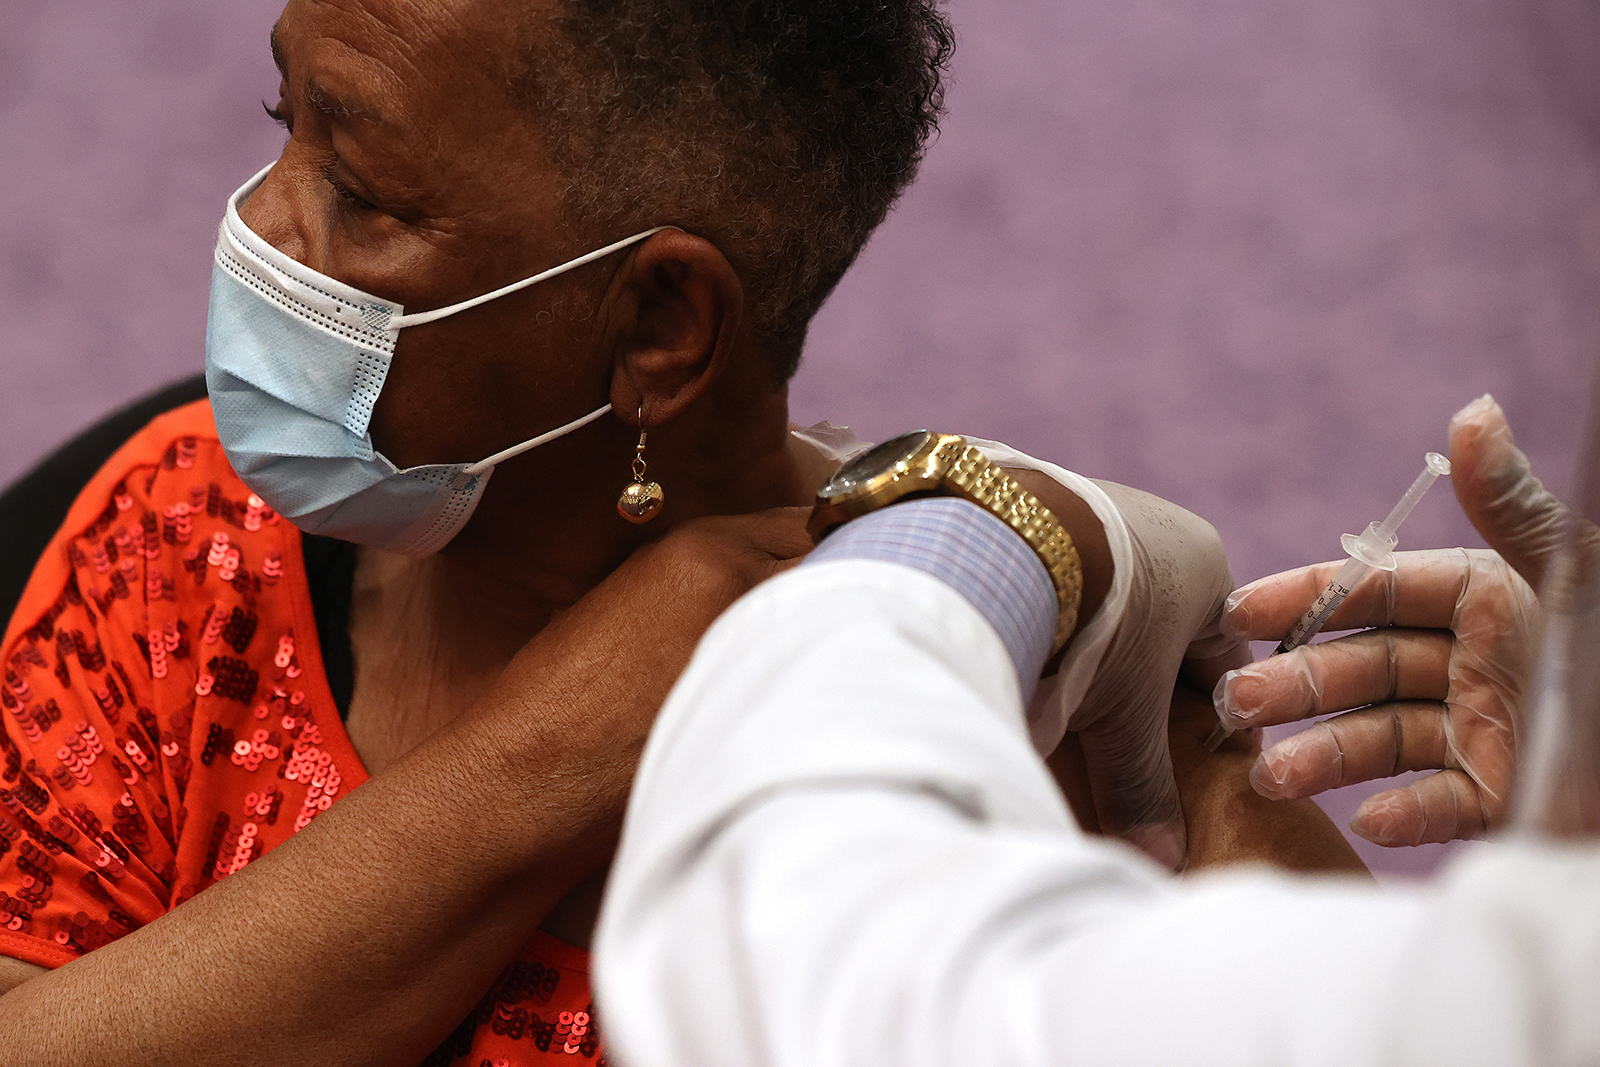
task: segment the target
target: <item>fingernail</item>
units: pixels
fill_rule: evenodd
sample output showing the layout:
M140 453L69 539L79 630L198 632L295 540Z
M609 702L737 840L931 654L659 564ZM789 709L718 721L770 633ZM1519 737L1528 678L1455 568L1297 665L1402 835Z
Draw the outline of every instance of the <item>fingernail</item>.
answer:
M1515 446L1514 437L1503 411L1490 395L1486 394L1462 408L1451 418L1450 431L1452 438L1462 429L1471 428L1480 449L1475 471L1462 471L1463 476L1476 473L1498 489L1521 484L1529 474L1526 456Z
M1422 811L1405 792L1394 791L1365 799L1348 823L1351 830L1368 841L1387 847L1397 847L1417 844L1421 838Z
M1225 673L1215 685L1212 696L1214 707L1220 720L1231 729L1235 722L1245 721L1228 693L1229 683L1240 673L1236 669Z
M1186 865L1187 860L1186 837L1180 825L1165 824L1146 824L1129 829L1123 836L1131 843L1169 870L1182 871Z
M1256 587L1256 582L1236 589L1226 597L1220 621L1223 632L1233 639L1249 638L1250 633L1250 612L1244 605L1246 600Z
M1250 782L1258 793L1271 799L1291 799L1311 796L1339 786L1343 780L1343 755L1337 738L1326 722L1319 722L1281 741L1259 755L1250 772Z
M1515 445L1513 435L1508 425L1502 422L1481 435L1483 455L1482 469L1488 485L1498 492L1503 493L1523 485L1533 476L1526 455Z
M1293 775L1295 758L1306 745L1316 743L1318 727L1314 726L1289 737L1261 753L1252 766L1249 777L1252 786L1260 795L1273 799L1289 799L1304 795L1303 783L1290 781Z
M1241 668L1229 671L1220 678L1212 693L1214 707L1220 720L1231 730L1248 729L1264 709L1258 702L1246 703L1241 700L1241 690L1247 689L1249 681L1261 677L1252 667ZM1237 680L1239 684L1232 684Z
M1490 393L1473 400L1456 412L1451 418L1449 426L1451 433L1455 431L1457 427L1472 422L1477 422L1491 413L1500 413L1499 406Z
M1279 754L1279 749L1275 747L1260 754L1252 766L1249 775L1249 780L1252 787L1258 794L1271 799L1286 799L1289 795L1284 789L1288 761Z

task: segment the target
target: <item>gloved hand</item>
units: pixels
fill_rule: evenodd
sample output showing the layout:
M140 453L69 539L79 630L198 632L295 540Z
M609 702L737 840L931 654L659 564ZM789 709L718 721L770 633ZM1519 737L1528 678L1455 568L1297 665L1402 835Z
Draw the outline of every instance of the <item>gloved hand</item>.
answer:
M1206 692L1226 670L1250 662L1248 643L1221 630L1220 612L1234 582L1219 538L1212 525L1181 508L1149 494L1111 483L1098 482L1120 510L1132 543L1131 588L1125 611L1084 697L1067 722L1080 735L1100 829L1123 836L1171 867L1182 867L1186 854L1186 836L1168 745L1167 723L1174 685L1180 674Z
M1250 774L1255 790L1269 797L1290 798L1413 770L1436 769L1436 773L1366 799L1349 824L1367 840L1390 846L1437 842L1479 834L1503 821L1514 771L1517 728L1542 615L1533 592L1557 546L1566 511L1533 475L1497 404L1487 395L1457 412L1449 426L1453 484L1463 510L1494 551L1458 549L1397 553L1395 572L1371 571L1328 621L1329 630L1381 627L1263 660L1227 674L1214 692L1219 718L1233 729L1271 725L1338 711L1347 713L1308 728L1261 754ZM1341 566L1338 561L1273 575L1241 588L1228 598L1225 625L1243 638L1280 640Z

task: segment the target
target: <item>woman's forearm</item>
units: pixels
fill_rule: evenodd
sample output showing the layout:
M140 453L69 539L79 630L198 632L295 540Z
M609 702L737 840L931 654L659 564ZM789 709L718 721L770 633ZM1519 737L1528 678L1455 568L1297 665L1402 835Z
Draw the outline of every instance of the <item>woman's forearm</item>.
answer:
M551 742L512 750L504 722L478 718L449 729L334 806L287 843L142 929L60 968L28 981L0 999L0 1063L36 1066L103 1062L128 1067L150 1064L392 1064L419 1061L460 1023L554 904L609 850L608 803L591 782L573 786L563 765L572 753Z

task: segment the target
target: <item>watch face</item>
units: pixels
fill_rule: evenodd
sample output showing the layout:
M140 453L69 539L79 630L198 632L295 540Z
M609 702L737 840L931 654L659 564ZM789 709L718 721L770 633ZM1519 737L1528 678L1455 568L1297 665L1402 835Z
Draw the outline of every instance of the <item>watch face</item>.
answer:
M931 433L925 429L912 431L883 443L841 467L821 490L821 496L836 496L850 492L891 469L899 461L913 454L931 438Z

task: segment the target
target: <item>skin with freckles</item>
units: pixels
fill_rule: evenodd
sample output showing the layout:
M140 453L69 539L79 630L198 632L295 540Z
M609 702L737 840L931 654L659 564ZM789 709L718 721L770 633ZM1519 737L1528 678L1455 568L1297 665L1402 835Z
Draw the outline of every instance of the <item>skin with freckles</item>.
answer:
M1424 769L1437 772L1367 799L1352 818L1352 830L1381 845L1411 845L1480 835L1504 822L1514 782L1517 737L1541 612L1529 581L1537 582L1556 543L1563 510L1531 473L1497 405L1487 396L1458 412L1451 425L1452 481L1464 510L1495 551L1457 549L1398 553L1395 572L1371 571L1329 621L1329 630L1376 627L1347 637L1308 645L1228 674L1214 694L1219 717L1232 726L1265 726L1340 712L1263 752L1251 771L1251 784L1267 798L1304 798L1332 788ZM1280 639L1341 565L1332 562L1265 578L1240 589L1229 599L1227 623L1254 640Z

